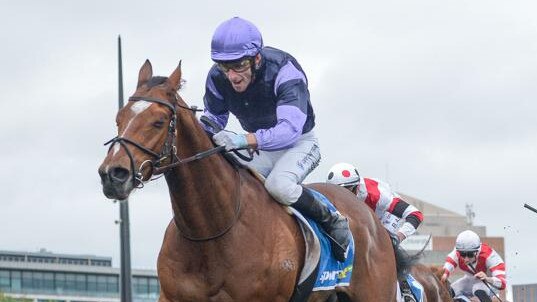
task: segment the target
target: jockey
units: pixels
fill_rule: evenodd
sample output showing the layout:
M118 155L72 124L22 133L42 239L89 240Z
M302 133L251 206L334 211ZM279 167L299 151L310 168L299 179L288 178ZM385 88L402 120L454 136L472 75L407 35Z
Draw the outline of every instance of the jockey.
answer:
M373 210L392 237L392 242L395 247L402 241L414 233L423 220L423 215L417 208L409 204L400 198L396 193L392 191L389 185L378 180L370 178L361 178L357 170L353 165L346 163L338 163L331 168L327 177L327 182L345 187L355 194L359 200L364 202ZM400 225L400 219L404 219L404 223Z
M338 212L331 212L325 204L300 185L303 180L318 164L321 158L318 140L314 132L315 118L308 89L308 82L304 72L296 59L286 52L270 47L264 47L261 34L255 25L237 16L220 24L215 31L211 43L211 58L215 62L207 76L204 100L205 109L203 116L210 119L223 129L227 124L230 112L237 118L246 134L239 134L224 130L217 132L213 137L215 144L224 146L228 150L248 148L258 150L252 161L243 163L258 171L266 177L265 186L267 190L279 203L293 207L314 220L331 236L334 254L337 260L344 262L351 239L348 220ZM207 125L203 125L206 131L213 133L217 131Z
M491 299L498 291L506 288L506 273L505 264L500 255L493 249L485 243L481 243L479 236L471 230L467 230L460 233L456 239L455 249L447 255L444 267L444 273L441 279L445 281L457 266L465 273L463 277L454 282L451 286L455 293L455 301L459 302L464 301L470 301L469 297L476 296L481 302L492 301Z

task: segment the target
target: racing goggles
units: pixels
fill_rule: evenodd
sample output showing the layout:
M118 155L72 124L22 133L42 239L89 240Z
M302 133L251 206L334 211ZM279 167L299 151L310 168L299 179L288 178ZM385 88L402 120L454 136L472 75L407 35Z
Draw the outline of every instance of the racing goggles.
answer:
M475 257L475 256L477 252L475 251L459 251L460 256L464 258L471 258Z
M226 62L217 62L217 66L221 71L225 73L229 72L229 70L232 70L237 73L241 73L244 72L249 69L252 64L252 58L248 57L236 61Z

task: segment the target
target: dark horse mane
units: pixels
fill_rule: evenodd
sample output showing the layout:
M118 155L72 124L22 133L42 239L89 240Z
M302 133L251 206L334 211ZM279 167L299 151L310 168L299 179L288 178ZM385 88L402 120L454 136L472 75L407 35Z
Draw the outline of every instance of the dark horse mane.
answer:
M152 87L160 85L164 83L165 83L168 78L169 77L159 76L154 76L145 84L149 87L147 88L152 88Z
M149 88L163 84L168 80L168 77L162 76L153 76L146 84L148 87ZM178 92L186 82L186 80L182 79L181 80L178 87L176 87L177 89Z
M403 280L410 271L413 266L416 265L423 256L424 251L430 239L424 244L424 247L417 253L412 255L410 254L398 244L394 249L396 261L397 276L399 280Z

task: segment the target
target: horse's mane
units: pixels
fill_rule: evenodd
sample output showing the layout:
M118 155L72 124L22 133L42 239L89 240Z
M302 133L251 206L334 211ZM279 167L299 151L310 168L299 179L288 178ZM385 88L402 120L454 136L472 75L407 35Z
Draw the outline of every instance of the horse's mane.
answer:
M152 88L152 87L160 85L164 83L168 78L169 77L159 76L155 76L151 78L147 83L148 88Z
M396 246L395 249L396 267L398 279L404 279L406 274L408 274L413 266L417 264L422 257L425 249L430 241L431 237L429 237L427 241L424 245L422 249L415 254L411 255L399 245Z
M154 76L146 83L149 89L150 88L163 84L168 78L169 77L159 76ZM178 92L186 82L186 80L182 79L181 79L179 83L179 87L174 87L172 88L176 89Z
M412 267L418 263L422 256L423 250L413 255L411 255L405 250L400 246L398 245L395 249L396 266L397 274L398 279L401 280L405 279L407 274L409 273Z

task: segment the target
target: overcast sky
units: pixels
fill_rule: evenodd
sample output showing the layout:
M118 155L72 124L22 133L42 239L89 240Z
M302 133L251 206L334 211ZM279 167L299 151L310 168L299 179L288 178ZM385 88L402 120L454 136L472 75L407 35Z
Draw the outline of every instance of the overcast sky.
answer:
M180 95L190 104L201 106L206 74L210 66L210 40L216 25L237 14L255 23L263 33L265 44L286 50L297 58L309 78L312 103L317 117L316 132L320 139L323 158L321 164L308 178L307 182L322 181L332 164L343 161L355 164L363 176L383 179L399 191L464 215L465 203L472 203L476 214L475 224L487 226L488 236L505 236L509 283L537 283L535 255L537 215L523 208L524 201L537 207L537 125L535 117L537 110L537 2L532 0L366 1L122 1L6 1L0 1L3 18L0 22L0 84L0 131L2 170L0 177L0 250L36 251L41 247L59 253L93 254L113 257L115 265L119 265L118 207L102 195L97 169L107 150L102 144L116 134L115 115L117 108L117 37L120 33L123 40L125 96L133 94L138 72L145 59L151 59L155 74L168 76L182 59L186 84ZM135 268L154 268L165 228L172 215L165 182L160 179L130 197L132 263Z

